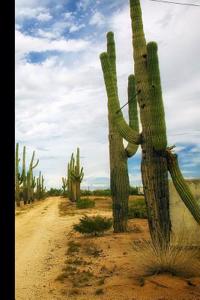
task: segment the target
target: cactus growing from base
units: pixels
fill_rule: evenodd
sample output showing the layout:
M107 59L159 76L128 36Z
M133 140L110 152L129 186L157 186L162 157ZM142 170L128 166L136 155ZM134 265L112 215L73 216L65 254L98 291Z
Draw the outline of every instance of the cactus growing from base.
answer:
M19 145L17 142L16 147L15 164L15 199L17 206L20 206L20 186L23 180L22 181L22 176L20 175L19 166L20 159L19 156Z
M74 164L70 171L70 177L72 181L72 185L74 197L74 201L79 201L80 199L80 185L84 176L83 169L83 168L84 167L80 168L80 152L78 147L77 149L76 158L76 162L74 162Z
M78 147L77 149L76 158L76 162L74 158L74 154L72 153L70 161L68 164L67 173L67 182L65 181L68 187L68 194L69 200L71 200L73 202L79 201L80 197L80 185L84 175L83 170L83 168L80 168L80 152Z
M115 112L112 99L107 92L108 102L108 114L109 136L110 179L111 194L112 196L113 224L114 232L123 232L127 231L128 209L129 187L129 180L127 162L128 157L133 156L137 150L138 146L129 142L128 145L125 149L123 143L123 139L121 136L113 118ZM138 126L137 107L137 103L135 97L135 80L133 75L130 75L128 79L128 93L129 115L129 126L138 132L139 128ZM109 59L110 66L112 71L113 80L116 92L117 94L117 83L116 60L115 48L114 35L111 31L107 35L107 52ZM106 83L107 88L109 88L109 80Z
M132 38L134 53L134 64L137 98L140 110L140 117L142 128L142 132L140 135L128 125L124 119L119 106L118 96L115 84L116 80L113 74L113 70L108 53L102 53L100 56L107 93L110 98L114 109L113 118L120 133L129 143L141 144L142 150L142 159L141 168L145 199L147 208L148 220L150 233L154 244L164 248L170 242L171 221L170 223L169 207L168 168L171 172L173 181L182 199L186 204L197 221L199 222L199 215L197 206L195 204L195 200L185 187L184 180L177 171L177 166L169 160L167 145L166 129L161 87L160 76L157 52L157 45L154 41L146 44L145 36L143 31L142 16L139 0L130 0L130 11L132 27ZM176 166L176 173L174 169Z

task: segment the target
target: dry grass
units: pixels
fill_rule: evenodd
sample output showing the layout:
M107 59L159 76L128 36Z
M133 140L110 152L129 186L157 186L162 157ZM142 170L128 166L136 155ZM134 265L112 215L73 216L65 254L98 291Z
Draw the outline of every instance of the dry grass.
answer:
M135 258L137 273L139 276L149 276L157 274L168 273L172 275L181 277L188 278L196 276L200 276L200 259L199 261L200 253L200 248L188 246L191 245L189 235L184 234L180 234L178 238L172 237L170 245L164 249L160 249L159 245L154 245L151 241L141 240L139 244L134 245L135 254Z

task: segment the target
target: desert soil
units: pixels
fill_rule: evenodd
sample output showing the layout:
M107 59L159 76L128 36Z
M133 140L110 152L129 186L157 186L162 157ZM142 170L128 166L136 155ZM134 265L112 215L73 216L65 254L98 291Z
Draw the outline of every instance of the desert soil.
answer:
M113 234L111 230L102 236L98 237L84 237L79 234L72 231L72 225L77 222L84 213L91 214L95 214L99 213L106 216L111 216L110 198L96 198L96 208L85 210L78 210L65 199L58 197L52 197L36 203L28 207L16 209L16 267L16 300L58 300L68 299L85 300L99 299L102 300L176 300L200 300L200 278L192 278L189 280L165 274L146 277L139 280L135 270L133 243L142 238L149 239L147 220L136 219L129 221L129 232L122 234Z

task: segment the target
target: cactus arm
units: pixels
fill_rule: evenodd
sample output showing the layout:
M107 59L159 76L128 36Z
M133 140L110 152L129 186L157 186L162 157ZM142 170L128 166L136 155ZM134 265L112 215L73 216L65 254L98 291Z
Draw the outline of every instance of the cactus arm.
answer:
M113 113L113 118L116 123L118 130L122 137L128 141L129 142L135 144L140 144L141 140L139 134L128 125L124 119L121 111L120 110L118 97L115 86L114 80L112 74L112 70L109 62L109 58L107 53L102 53L100 56L101 63L104 79L105 84L108 98L110 99L110 103L111 109Z
M162 150L166 149L167 145L166 125L165 122L165 115L162 97L161 82L160 77L159 64L157 52L157 45L154 41L147 44L147 68L149 83L150 90L149 90L151 102L150 109L152 121L151 123L152 139L153 146L155 150Z
M39 158L36 163L34 163L36 164L32 166L32 169L36 168L37 164L38 166L39 160Z
M168 169L172 178L173 183L180 197L194 218L199 225L200 223L200 207L193 196L180 171L178 161L177 155L172 153L168 150L166 151L167 157Z
M129 126L139 134L139 126L137 108L136 94L135 83L135 79L134 75L130 75L128 78L128 101L129 119ZM128 157L132 157L137 151L138 149L138 145L136 144L128 143L128 144L125 150L126 152Z

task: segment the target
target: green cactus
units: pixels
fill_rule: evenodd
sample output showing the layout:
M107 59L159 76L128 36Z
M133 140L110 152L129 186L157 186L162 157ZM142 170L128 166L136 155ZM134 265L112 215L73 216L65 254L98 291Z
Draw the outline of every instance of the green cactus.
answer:
M19 164L20 160L19 155L19 145L17 142L16 147L15 164L15 199L17 206L20 206L20 185L22 182L19 170Z
M77 148L76 159L76 163L73 158L73 162L72 167L70 170L70 177L72 181L72 187L73 191L74 201L76 201L76 202L80 200L80 185L84 176L83 170L83 166L80 170L80 153L79 148Z
M170 223L169 207L168 168L171 173L173 181L178 192L184 202L190 210L196 220L200 223L198 208L194 198L187 188L183 178L178 171L178 165L169 160L169 152L167 149L167 143L165 118L161 87L159 67L157 52L157 46L155 42L146 43L142 21L142 15L139 0L130 0L130 10L132 29L132 34L133 52L136 88L137 100L140 110L140 117L142 128L142 133L140 134L126 123L119 107L119 103L116 86L116 79L113 73L113 66L108 53L102 53L100 57L107 93L111 103L113 115L113 119L122 137L126 139L128 142L136 145L141 144L142 152L142 159L141 168L145 199L147 207L148 219L150 233L153 241L156 245L165 246L170 242L171 221Z
M35 151L33 151L32 157L30 162L29 169L27 173L26 179L27 181L27 202L29 203L34 200L34 196L33 179L33 169L38 165L39 161L39 158L35 164L34 165Z
M137 152L138 145L129 142L125 150L123 143L123 138L121 137L119 128L116 126L114 117L115 117L116 108L113 105L116 101L119 109L119 102L117 96L114 101L112 100L113 94L111 95L108 90L110 87L109 80L108 76L105 81L107 91L108 103L108 115L109 135L110 169L110 183L112 199L113 213L113 224L114 232L124 232L127 230L128 210L129 186L129 180L127 162L127 158L132 156ZM135 83L134 76L130 75L128 79L128 92L129 114L129 126L138 133L139 127L138 123L137 110L137 103L135 97ZM107 54L112 72L113 88L114 86L117 95L117 80L116 63L116 59L114 35L111 31L107 35Z
M173 154L169 149L167 149L167 153L168 169L170 173L173 183L176 189L182 200L196 221L200 224L200 207L197 202L194 198L188 186L181 173L178 162L178 158L177 154Z
M68 181L67 178L62 177L62 182L63 196L67 195L66 194L66 189L68 185Z
M40 200L45 198L46 191L46 187L44 187L44 178L42 174L41 176L41 171L39 172L39 176L36 180L36 197L39 201Z
M25 205L26 203L27 205L27 199L28 195L27 190L27 181L26 166L26 146L24 146L23 149L23 158L22 173L21 175L22 179L22 197Z
M74 154L72 153L69 165L68 176L68 185L69 199L73 202L75 202L75 183L72 178L71 174L74 170L75 166Z

